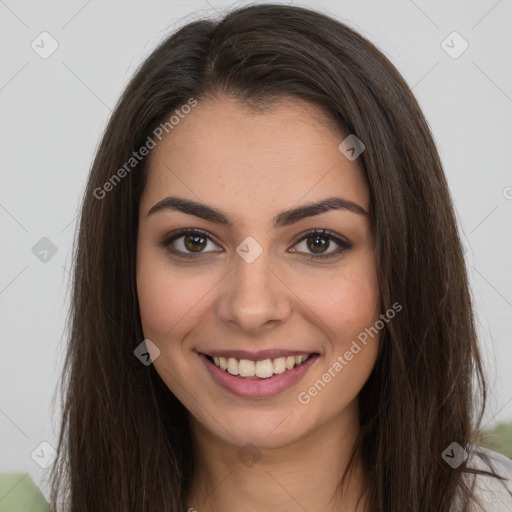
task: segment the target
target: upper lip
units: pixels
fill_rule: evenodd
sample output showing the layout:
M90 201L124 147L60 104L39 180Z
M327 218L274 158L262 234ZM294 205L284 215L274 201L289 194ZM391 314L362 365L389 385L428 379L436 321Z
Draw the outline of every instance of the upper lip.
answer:
M259 361L267 359L275 359L281 357L296 356L306 354L313 354L317 352L307 351L309 350L294 350L274 349L270 349L258 351L232 350L224 349L226 350L215 350L199 352L209 356L250 360L255 361Z

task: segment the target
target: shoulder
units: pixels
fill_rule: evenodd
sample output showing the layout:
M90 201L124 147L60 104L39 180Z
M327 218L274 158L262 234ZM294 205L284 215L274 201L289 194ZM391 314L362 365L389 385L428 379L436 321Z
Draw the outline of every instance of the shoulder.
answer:
M487 471L501 476L503 480L497 478L490 475L470 475L473 479L467 482L470 484L474 480L474 494L482 504L482 508L475 504L471 510L477 512L512 512L512 459L482 446L473 444L470 448L466 464L466 468Z

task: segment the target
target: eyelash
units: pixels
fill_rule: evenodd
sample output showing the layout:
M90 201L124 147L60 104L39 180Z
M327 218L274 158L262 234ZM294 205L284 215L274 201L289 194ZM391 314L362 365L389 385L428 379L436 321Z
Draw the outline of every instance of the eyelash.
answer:
M340 247L332 252L318 255L314 254L309 254L311 260L326 259L341 255L352 247L352 244L336 236L330 231L324 229L320 230L314 229L303 233L301 238L294 244L294 246L307 239L315 236L333 241ZM159 244L174 255L184 258L196 258L209 252L187 253L177 250L171 247L172 242L182 237L190 235L203 237L213 242L207 232L199 229L182 229L177 232L167 235Z

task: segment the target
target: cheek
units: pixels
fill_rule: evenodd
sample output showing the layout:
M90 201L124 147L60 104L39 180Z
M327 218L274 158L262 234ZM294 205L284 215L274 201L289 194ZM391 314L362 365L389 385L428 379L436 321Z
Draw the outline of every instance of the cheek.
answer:
M141 320L145 336L153 341L158 342L166 332L172 329L174 324L182 317L186 310L187 304L187 292L189 288L180 288L175 276L170 273L164 262L155 257L149 250L139 246L137 262L137 290Z
M317 414L332 417L337 414L355 399L371 373L377 359L380 337L380 331L371 337L366 332L375 325L381 312L380 293L376 272L370 265L359 268L351 267L348 273L340 272L336 277L328 281L328 286L318 290L311 298L310 306L321 320L331 345L324 362L304 385L298 398L301 404L311 403Z
M380 311L380 294L378 280L374 268L369 265L365 265L357 268L352 267L345 272L340 272L330 279L323 280L323 285L308 288L307 294L309 307L322 321L333 344L348 344L360 334L366 328L374 324L379 317Z
M142 325L145 336L153 341L163 343L172 338L184 337L192 325L200 321L208 305L209 296L204 292L214 287L215 281L211 274L207 276L200 272L188 269L173 268L165 256L155 254L143 248L139 251L137 265L137 291Z
M169 336L174 336L181 326L187 323L194 314L194 305L199 301L199 294L194 292L190 282L182 282L178 279L165 276L159 279L159 274L155 272L142 272L137 281L139 304L142 325L146 337L154 337L155 341L162 341Z

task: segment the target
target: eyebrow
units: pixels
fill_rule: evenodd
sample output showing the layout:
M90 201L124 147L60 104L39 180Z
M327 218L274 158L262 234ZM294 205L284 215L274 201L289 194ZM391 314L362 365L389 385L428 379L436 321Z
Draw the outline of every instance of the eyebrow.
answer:
M284 227L295 223L305 218L321 214L330 210L347 210L354 213L367 216L370 215L359 205L351 201L338 197L330 197L315 203L311 203L295 208L283 211L273 218L273 227ZM156 213L166 211L177 211L199 217L209 221L231 227L234 222L230 219L228 214L214 207L198 202L175 196L170 196L160 201L151 208L147 215L148 217Z

